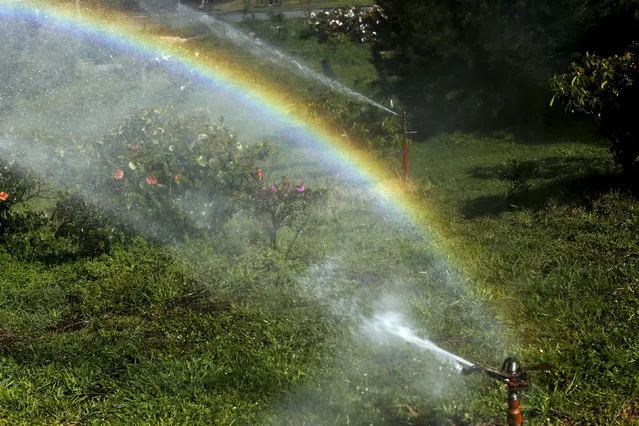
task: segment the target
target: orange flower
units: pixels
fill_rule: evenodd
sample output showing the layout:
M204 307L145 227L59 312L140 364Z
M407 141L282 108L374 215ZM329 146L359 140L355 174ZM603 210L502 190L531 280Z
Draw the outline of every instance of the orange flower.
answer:
M158 179L157 178L152 176L148 176L146 179L146 183L149 184L156 184L158 183Z
M8 199L8 194L4 192L0 192L0 200L2 201L6 201L7 197Z
M119 180L123 178L124 177L124 173L122 169L118 168L116 168L113 175L114 179Z

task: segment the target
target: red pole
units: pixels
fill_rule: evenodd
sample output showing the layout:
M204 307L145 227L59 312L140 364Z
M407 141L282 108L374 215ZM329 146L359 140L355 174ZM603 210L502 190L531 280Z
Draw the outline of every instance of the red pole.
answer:
M511 394L509 391L508 405L508 409L507 422L509 426L523 426L523 418L522 413L520 407L519 401L517 398L517 394L513 392Z

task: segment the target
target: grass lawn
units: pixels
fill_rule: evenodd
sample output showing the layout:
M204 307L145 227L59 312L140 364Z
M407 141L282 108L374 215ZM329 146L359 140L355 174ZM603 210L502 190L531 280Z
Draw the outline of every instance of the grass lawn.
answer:
M417 331L446 349L474 361L496 366L512 352L526 364L550 362L553 372L533 374L533 388L523 395L522 404L528 424L636 424L639 419L639 381L634 373L639 345L638 328L639 203L613 172L606 148L591 140L555 140L524 143L513 138L450 133L411 144L411 188L422 205L432 211L451 249L439 251L418 227L381 208L350 179L335 176L317 164L321 153L280 138L283 155L264 164L267 181L283 175L309 177L305 184L330 188L326 202L315 210L310 227L298 237L290 229L281 232L279 251L264 244L265 224L243 211L215 234L166 247L136 237L95 258L71 257L43 263L32 258L29 244L0 250L0 422L7 424L241 424L306 425L353 424L423 425L495 425L505 423L505 389L483 377L461 377L426 352L396 341L370 339L363 319L390 304L400 308ZM287 20L280 22L248 22L241 24L321 71L321 59L329 57L339 80L374 97L374 73L366 48L346 43L331 47L300 37L301 23ZM288 72L243 57L263 79L276 78L281 88L307 98L318 88L300 77L280 78ZM60 92L40 94L19 107L34 114L61 97L77 98L80 79L57 85ZM119 110L114 88L136 95L123 76L120 83L106 78L93 83L106 91L98 100ZM221 57L235 53L230 45L207 37L188 47L217 49ZM164 98L174 81L156 75L152 80ZM46 244L46 233L34 232L29 243ZM185 92L173 102L187 102ZM100 116L117 121L118 114ZM49 114L51 121L64 114Z
M534 390L523 404L542 410L549 423L634 424L637 420L639 385L634 376L621 373L634 364L639 345L636 332L639 296L636 290L639 242L636 237L639 217L639 205L629 189L623 187L611 172L610 156L606 148L596 144L565 141L528 145L512 139L497 139L455 134L438 137L412 146L413 174L426 182L425 197L435 203L455 234L481 248L481 255L465 264L479 285L485 285L504 295L501 303L523 347L522 356L553 363L553 374L539 376ZM502 176L521 176L516 186Z

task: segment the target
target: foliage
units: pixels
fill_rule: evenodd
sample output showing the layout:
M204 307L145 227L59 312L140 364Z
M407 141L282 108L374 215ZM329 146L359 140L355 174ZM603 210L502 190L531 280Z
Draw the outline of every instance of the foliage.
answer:
M312 12L306 22L310 33L319 38L320 41L338 41L345 38L353 41L357 43L365 43L376 39L377 35L376 29L386 17L382 9L378 6L374 6L365 8L353 6L349 8L345 7L326 10L319 12Z
M113 241L121 240L121 227L117 220L108 216L77 194L70 194L64 195L60 194L52 214L52 221L55 227L55 238L66 238L78 247L77 256L95 256L105 253L109 253Z
M548 118L547 98L551 97L547 82L553 73L563 69L576 52L606 47L617 51L628 44L627 34L639 32L639 22L636 2L615 2L607 0L525 1L452 1L383 0L378 2L389 19L377 31L379 35L372 49L383 88L389 93L397 96L416 118L413 125L426 134L463 129L480 130L506 129L527 134L544 127ZM605 19L608 23L606 32L601 24Z
M269 156L269 147L263 144L244 145L225 126L212 124L202 112L184 118L169 108L159 108L138 111L110 132L94 146L96 162L87 179L95 192L106 195L100 206L112 206L111 212L118 217L129 217L136 225L147 224L146 231L158 238L181 238L184 232L192 233L200 229L216 229L229 218L237 208L234 198L251 180L255 162ZM166 230L158 219L169 221L175 232Z
M69 239L56 236L56 228L50 217L45 214L26 209L22 211L12 212L10 216L10 231L4 235L2 246L10 253L18 259L31 262L39 261L51 264L69 260L75 257L78 251L77 240L75 243Z
M342 131L342 135L354 146L360 146L383 153L387 153L400 146L403 137L401 125L401 119L368 105L363 105L361 101L350 98L344 98L336 96L328 91L320 90L307 105L307 114L311 117L329 117L336 127Z
M21 204L37 196L40 191L40 180L34 175L18 164L15 159L8 160L4 159L0 159L0 240L4 238L10 233L15 225L13 222L15 213L14 206Z
M13 159L8 161L4 159L0 159L0 215L4 217L10 211L12 206L24 203L29 200L37 196L40 192L40 180L32 173L25 168L21 166Z
M267 224L270 248L277 249L277 232L286 227L292 229L296 234L294 239L289 246L290 251L298 235L308 226L313 212L323 200L325 191L320 189L310 189L302 183L291 183L289 179L284 176L280 181L268 184L263 179L264 173L262 168L257 168L257 177L252 186L248 187L244 195L244 200L257 215L262 220Z
M2 243L6 250L19 259L27 261L42 261L49 264L63 262L82 257L93 257L110 252L113 242L124 241L125 236L119 222L107 216L95 207L77 195L60 194L58 199L51 213L37 211L27 206L9 213L7 221L9 225L8 230L3 237Z
M551 101L551 107L555 99L565 104L568 112L586 115L593 118L604 135L612 142L611 149L615 162L628 172L639 153L639 125L636 119L636 112L639 105L639 90L635 80L638 76L636 63L639 44L633 44L631 48L623 54L606 57L588 53L580 62L573 62L566 73L554 76L551 81L551 87L555 94Z

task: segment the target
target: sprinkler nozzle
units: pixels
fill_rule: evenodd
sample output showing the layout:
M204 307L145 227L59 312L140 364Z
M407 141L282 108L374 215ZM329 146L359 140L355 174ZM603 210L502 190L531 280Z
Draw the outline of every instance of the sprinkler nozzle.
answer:
M465 375L469 375L475 373L480 373L484 374L488 377L506 384L508 392L508 414L507 418L509 426L520 426L523 422L523 418L519 404L519 392L527 389L530 385L528 378L528 371L547 371L552 368L546 364L530 367L522 367L514 356L508 356L503 363L501 369L497 369L476 364L469 366L463 368L461 372Z

